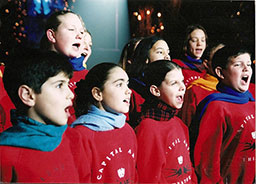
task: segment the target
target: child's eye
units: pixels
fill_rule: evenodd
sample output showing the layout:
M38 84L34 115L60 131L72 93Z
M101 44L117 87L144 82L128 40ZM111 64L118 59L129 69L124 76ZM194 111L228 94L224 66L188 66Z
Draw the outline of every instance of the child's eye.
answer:
M63 83L59 83L58 85L57 83L57 88L62 88L63 87Z
M233 65L235 66L233 67L236 67L241 66L239 65L241 64L237 63Z
M157 51L157 54L162 54L164 52L160 51Z
M177 81L173 81L169 84L173 85L177 84Z
M122 85L122 83L117 83L116 85L117 87L121 87Z
M191 39L192 42L197 42L197 39Z
M72 28L67 29L70 31L74 31L74 29Z

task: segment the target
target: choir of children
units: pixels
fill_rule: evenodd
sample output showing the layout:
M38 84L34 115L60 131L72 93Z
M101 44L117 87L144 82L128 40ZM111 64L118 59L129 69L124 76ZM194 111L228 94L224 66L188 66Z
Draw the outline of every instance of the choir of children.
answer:
M253 183L255 178L255 103L254 96L255 84L251 83L252 70L250 53L238 45L221 45L211 48L207 48L208 37L205 29L200 25L188 25L186 38L184 42L184 57L171 60L169 47L166 41L157 36L131 39L124 48L120 61L121 67L113 63L101 63L94 66L89 72L86 68L86 63L91 54L92 38L81 17L73 12L64 10L56 12L49 18L46 25L45 34L41 40L41 49L25 49L10 55L9 59L1 73L0 87L6 90L0 97L0 182L55 183L190 183ZM3 106L3 99L7 98L10 105ZM203 60L204 52L208 54L207 60Z

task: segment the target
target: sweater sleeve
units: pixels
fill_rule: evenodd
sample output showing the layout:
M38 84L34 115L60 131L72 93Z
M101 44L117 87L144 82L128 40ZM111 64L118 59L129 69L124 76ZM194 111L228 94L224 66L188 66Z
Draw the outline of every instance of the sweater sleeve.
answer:
M139 178L139 183L160 183L158 182L164 183L168 183L162 175L162 169L165 164L166 157L164 149L164 146L159 134L155 131L155 127L151 126L151 123L146 121L150 121L150 119L144 119L137 128L138 151L137 166Z
M226 128L225 124L224 109L218 106L218 102L216 101L209 104L206 111L201 120L200 123L199 133L197 141L196 141L194 158L195 160L195 168L201 179L200 183L224 183L220 173L221 168L220 167L220 160L222 145L222 141L224 132ZM218 115L215 113L218 112Z

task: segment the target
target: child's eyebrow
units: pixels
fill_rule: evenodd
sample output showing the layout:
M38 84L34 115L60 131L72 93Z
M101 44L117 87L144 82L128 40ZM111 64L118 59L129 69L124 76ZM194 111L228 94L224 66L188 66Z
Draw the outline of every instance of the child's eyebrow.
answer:
M122 78L118 79L112 82L115 83L120 81L124 82L126 80Z
M53 83L52 84L60 83L60 82L64 83L68 83L69 80L67 79L68 80L60 79L56 81L51 82Z

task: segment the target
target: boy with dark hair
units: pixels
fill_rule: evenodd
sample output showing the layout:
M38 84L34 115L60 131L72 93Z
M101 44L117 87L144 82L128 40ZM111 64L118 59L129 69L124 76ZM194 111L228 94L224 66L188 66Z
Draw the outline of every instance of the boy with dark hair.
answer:
M255 125L255 101L252 95L248 90L252 74L251 61L251 57L249 53L241 47L225 46L217 51L213 57L212 65L219 81L217 85L218 93L214 93L208 96L198 105L197 112L197 117L199 124L199 132L195 146L194 154L195 166L197 172L201 179L199 183L253 183L255 176L255 140L256 136Z
M0 182L38 182L43 183L56 182L70 182L74 183L83 182L87 182L86 175L88 172L85 155L79 134L73 129L67 127L67 121L69 114L68 109L72 104L72 100L74 96L68 86L69 79L72 77L73 71L72 66L69 62L67 57L63 56L52 51L42 52L36 49L29 49L12 56L5 69L3 80L6 91L17 108L11 111L11 119L13 126L0 134Z

